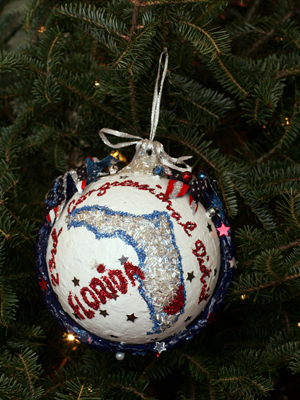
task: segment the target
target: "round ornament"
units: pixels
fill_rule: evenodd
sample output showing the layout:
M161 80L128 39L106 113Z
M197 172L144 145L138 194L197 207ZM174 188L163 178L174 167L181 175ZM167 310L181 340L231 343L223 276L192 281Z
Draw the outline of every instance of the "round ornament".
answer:
M150 134L150 140L103 128L99 134L105 143L114 147L122 147L127 144L111 145L104 133L137 139L129 144L136 143L136 153L131 163L119 172L116 166L118 160L110 155L101 161L89 157L84 165L57 178L46 199L46 210L44 223L38 233L36 250L38 277L44 299L50 311L64 328L82 342L99 349L115 351L117 359L122 360L126 351L138 354L159 353L191 338L214 320L214 314L224 299L230 282L235 261L230 228L217 192L216 184L203 172L194 177L185 162L187 157L175 159L168 156L159 142L153 141L154 134ZM177 164L185 164L183 169ZM160 103L160 93L157 97Z

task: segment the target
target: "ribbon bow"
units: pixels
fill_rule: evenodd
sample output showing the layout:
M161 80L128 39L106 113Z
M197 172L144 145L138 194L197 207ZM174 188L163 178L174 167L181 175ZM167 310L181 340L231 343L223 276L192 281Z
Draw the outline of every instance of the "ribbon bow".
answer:
M141 138L141 137L118 131L107 128L103 128L99 131L99 135L103 142L110 147L117 149L136 144L136 149L137 151L142 147L153 150L161 163L161 164L166 165L171 168L182 172L187 171L191 171L191 167L187 165L184 161L193 157L191 156L184 156L177 158L170 157L164 150L163 145L157 141L153 141L157 128L159 117L161 99L163 86L167 71L168 63L168 53L166 47L160 55L158 73L156 81L153 99L151 117L151 121L150 140ZM105 133L122 138L137 139L133 141L119 143L114 145L106 137ZM159 93L158 89L160 74L160 70L163 54L166 57L162 76L160 86ZM181 168L175 164L184 164L186 168Z

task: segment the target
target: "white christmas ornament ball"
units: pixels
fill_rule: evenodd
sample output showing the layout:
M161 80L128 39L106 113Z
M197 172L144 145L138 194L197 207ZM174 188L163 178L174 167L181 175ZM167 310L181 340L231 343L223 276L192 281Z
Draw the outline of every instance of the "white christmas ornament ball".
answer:
M203 311L213 293L218 280L221 262L219 237L211 218L199 202L197 212L190 205L190 197L187 193L181 197L174 198L166 196L169 180L149 173L141 167L125 169L120 172L104 177L87 185L82 193L76 192L66 205L52 227L47 248L46 261L52 288L63 310L78 324L87 331L101 338L116 342L140 344L163 340L181 331Z

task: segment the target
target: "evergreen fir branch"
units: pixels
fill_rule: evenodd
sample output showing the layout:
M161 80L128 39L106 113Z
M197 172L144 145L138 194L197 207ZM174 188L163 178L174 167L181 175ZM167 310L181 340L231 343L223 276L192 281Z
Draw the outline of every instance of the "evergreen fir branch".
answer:
M243 55L245 57L249 57L252 52L256 51L272 37L276 31L276 27L277 28L279 24L283 24L293 16L294 12L293 10L289 10L282 18L280 21L275 23L273 27L256 41Z
M18 299L15 293L7 283L4 287L3 282L2 283L0 287L0 326L7 328L16 318L17 309L19 305L18 303L19 303Z
M208 30L203 29L199 26L187 21L180 20L171 24L172 28L174 32L182 36L187 40L191 41L191 42L199 53L203 55L211 54L211 60L215 59L218 56L228 53L230 44L229 41L229 37L226 31L221 31L216 28Z
M98 9L94 6L78 3L80 4L67 4L56 11L61 14L89 24L95 27L106 30L117 37L127 40L128 36L124 35L125 29L126 31L126 26L114 16L109 14L105 15L107 10L103 9Z
M284 126L283 132L281 137L280 139L274 147L262 156L260 157L256 160L256 164L259 164L267 158L269 158L272 154L278 150L279 150L284 146L291 144L291 143L297 136L300 126L300 118L298 110L298 101L296 101L293 108L293 112L290 119L289 124Z
M152 56L149 60L146 57L142 58L142 54L147 51L148 56L149 54L149 44L153 37L156 33L156 28L155 24L151 23L140 30L140 32L129 43L127 47L115 62L114 61L113 68L120 68L124 69L132 75L143 73L149 68L152 63ZM146 65L147 67L141 71L141 67L145 68ZM138 60L140 60L137 67L136 66Z
M238 299L241 295L246 294L255 293L256 297L261 294L261 299L263 299L264 293L261 293L262 290L267 288L274 287L283 283L288 283L286 282L292 283L289 281L298 280L300 277L300 270L296 273L291 275L286 276L283 278L277 279L270 281L266 275L262 273L249 274L246 276L240 275L238 281L234 282L235 289L232 289L232 295L234 295ZM265 298L269 303L271 300L270 298Z
M3 61L0 61L0 73L2 71L15 72L23 70L27 70L36 73L41 74L45 74L45 64L40 61L32 57L27 56L22 54L12 53L4 53L5 57L1 57Z
M147 7L145 6L151 6L173 4L180 4L199 3L205 3L208 1L206 0L142 0L142 2L141 6ZM128 0L132 2L134 3L138 0Z
M212 21L217 20L224 10L228 5L228 4L227 0L215 0L217 1L207 3L207 4L203 3L203 7L199 8L200 12L196 17L194 21L194 22L201 23L202 27L204 23L209 23Z
M266 124L269 119L271 118L274 111L277 106L279 99L281 99L285 85L286 84L282 81L264 77L264 78L255 85L253 89L253 94L246 99L242 106L245 111L245 115L250 117L250 122L255 122L261 124Z
M290 362L289 363L289 367L295 375L295 373L300 373L300 350L296 352L295 353L292 357Z
M54 397L57 400L67 399L74 400L99 399L99 396L95 397L94 390L93 390L91 385L87 383L81 383L79 378L75 379L77 380L72 381L68 381L66 384L66 388L68 392L68 394L67 395L63 394L58 394Z
M89 25L83 24L81 27L82 30L102 44L109 50L113 53L117 54L118 55L120 54L120 50L118 45L112 35L105 31L100 31L96 29L91 28Z
M133 129L132 125L128 122L122 117L114 112L111 108L105 106L96 99L95 92L91 93L89 90L94 82L94 79L89 79L89 83L88 85L80 79L84 75L71 75L66 73L61 74L57 77L54 78L56 82L65 87L71 92L76 94L76 95L80 96L89 103L97 108L101 109L105 113L109 115L123 124ZM93 91L95 90L93 85Z
M284 25L280 30L284 35L285 39L287 38L290 39L290 43L293 43L298 51L300 50L300 33L298 27L295 26L294 21Z
M223 171L218 173L218 181L219 187L225 207L226 212L228 216L228 217L232 217L236 216L238 211L237 200L235 193L234 186L232 180L228 171Z
M4 400L20 399L24 399L28 398L26 393L27 389L28 388L24 389L23 385L17 382L12 378L10 377L6 377L3 373L0 377L0 398Z
M210 377L213 371L213 366L206 357L193 354L179 350L174 350L176 357L176 363L178 367L182 367L182 364L187 361L189 365L189 370L192 376L194 376L198 381L209 380Z
M110 377L110 381L108 389L110 393L117 395L118 397L122 396L122 398L127 399L138 398L144 400L156 400L152 397L150 397L145 394L145 391L148 385L148 382L142 381L137 378L137 374L131 372L127 372L122 371L121 373L112 375Z
M226 89L231 93L236 95L240 98L243 99L249 95L250 84L249 83L249 75L246 77L245 73L241 74L245 69L245 67L248 68L244 60L239 59L235 57L224 57L219 57L210 64L210 66L215 76L225 89ZM227 65L230 59L231 64L231 68L233 68L234 72L230 71ZM239 82L243 81L243 85L247 84L245 89ZM239 78L234 76L235 74L240 76Z

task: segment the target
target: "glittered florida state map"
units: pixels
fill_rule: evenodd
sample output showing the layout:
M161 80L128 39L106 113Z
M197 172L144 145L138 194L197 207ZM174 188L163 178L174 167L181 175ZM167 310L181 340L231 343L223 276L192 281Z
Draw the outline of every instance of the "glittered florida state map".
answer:
M175 241L173 230L173 224L167 212L155 211L150 214L136 215L126 212L114 211L105 206L93 205L74 210L65 218L69 230L79 227L83 227L92 232L97 240L105 238L118 238L135 250L138 258L138 265L132 265L129 259L123 262L126 277L133 286L137 280L139 293L146 303L149 310L149 314L153 324L152 329L148 334L160 333L173 325L184 310L186 298L180 253ZM98 278L90 281L90 288L97 294L98 302L104 304L113 297L104 295L103 282ZM125 277L110 270L110 279L121 293L126 293L126 286L123 284ZM69 303L75 311L78 318L84 317L74 301L80 304L78 297L74 299L70 291Z

